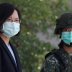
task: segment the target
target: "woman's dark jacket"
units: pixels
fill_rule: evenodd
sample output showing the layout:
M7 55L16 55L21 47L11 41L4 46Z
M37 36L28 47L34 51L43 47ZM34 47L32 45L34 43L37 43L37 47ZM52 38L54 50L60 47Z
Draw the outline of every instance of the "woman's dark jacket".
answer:
M11 47L15 56L16 62L15 64L15 62L12 55L11 54L3 40L0 38L0 72L22 72L21 69L21 67L19 57L17 52L15 48L10 44ZM16 65L16 63L17 63L17 64Z

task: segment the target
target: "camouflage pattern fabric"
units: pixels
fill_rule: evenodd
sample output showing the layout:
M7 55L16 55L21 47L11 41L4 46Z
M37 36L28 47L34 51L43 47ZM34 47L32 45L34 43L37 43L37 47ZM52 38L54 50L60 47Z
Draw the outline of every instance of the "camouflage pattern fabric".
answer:
M47 57L46 60L45 60L41 70L41 72L72 72L72 55L68 54L64 49L60 49L57 51L62 60L65 65L66 68L63 70L60 64L59 63L59 62L55 57L53 54Z

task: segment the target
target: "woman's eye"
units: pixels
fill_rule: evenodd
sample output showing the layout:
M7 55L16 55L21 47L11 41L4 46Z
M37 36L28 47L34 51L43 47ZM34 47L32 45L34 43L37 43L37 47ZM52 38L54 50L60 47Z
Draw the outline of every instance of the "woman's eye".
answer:
M19 22L19 20L15 20L15 22Z
M20 22L20 20L18 19L14 20L10 19L5 20L11 22Z
M11 21L11 19L7 19L7 21Z
M20 20L16 20L14 21L18 21Z

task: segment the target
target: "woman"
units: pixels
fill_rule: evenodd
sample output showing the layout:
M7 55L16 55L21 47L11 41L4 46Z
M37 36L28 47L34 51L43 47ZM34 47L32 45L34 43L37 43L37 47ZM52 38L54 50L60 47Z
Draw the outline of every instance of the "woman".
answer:
M59 45L59 49L54 51L55 52L49 53L52 55L46 55L46 59L41 70L41 72L72 72L72 13L64 13L64 14L59 17L61 18L58 18L56 24L57 22L55 30L55 34L60 36L61 41Z
M18 54L16 50L10 42L10 38L16 35L20 32L20 18L21 18L19 10L14 6L11 4L7 3L3 3L1 4L0 5L0 72L22 72L21 69L20 61L19 58Z

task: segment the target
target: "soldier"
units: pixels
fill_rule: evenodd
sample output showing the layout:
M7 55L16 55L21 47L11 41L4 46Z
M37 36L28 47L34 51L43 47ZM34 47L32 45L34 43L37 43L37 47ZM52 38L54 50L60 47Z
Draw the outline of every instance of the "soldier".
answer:
M51 52L51 53L46 55L46 58L42 67L41 72L72 72L72 13L65 13L59 17L56 22L55 34L60 36L61 41L58 46L59 46L59 49Z

